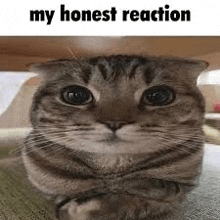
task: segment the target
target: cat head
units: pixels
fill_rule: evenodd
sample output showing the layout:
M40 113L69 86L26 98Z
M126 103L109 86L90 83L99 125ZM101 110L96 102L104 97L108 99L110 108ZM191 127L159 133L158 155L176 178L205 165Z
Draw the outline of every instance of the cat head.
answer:
M71 149L105 153L136 153L149 152L153 151L155 147L162 147L167 138L171 142L183 141L192 134L196 134L201 135L201 127L203 122L204 108L204 100L196 85L196 80L199 74L207 67L206 63L202 61L165 58L117 55L119 56L97 57L75 60L62 60L52 61L42 64L34 65L31 70L35 72L39 72L42 77L42 82L37 92L34 97L31 113L31 119L33 128L48 139L55 142L66 146Z

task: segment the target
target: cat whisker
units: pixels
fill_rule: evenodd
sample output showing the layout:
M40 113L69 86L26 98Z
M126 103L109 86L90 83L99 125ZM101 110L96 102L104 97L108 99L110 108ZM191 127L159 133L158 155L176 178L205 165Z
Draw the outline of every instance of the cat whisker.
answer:
M70 53L72 56L72 58L77 58L76 55L70 47L66 47L66 48Z
M54 147L52 152L56 149L66 148L62 145L58 145L54 142L50 141L45 141L45 140L40 142L36 141L36 142L34 141L25 143L28 145L37 143L36 144L40 145L38 144L45 144L44 146L36 147L34 149L28 150L29 151L25 153L30 153L43 149L47 148L51 146L55 146ZM68 140L70 139L62 139L63 141ZM55 139L56 141L60 139L58 138ZM48 144L49 143L51 144Z
M184 143L178 143L180 142L174 143L176 142L167 143L163 140L157 140L159 144L165 148L167 147L171 148L169 147L177 149L180 151L185 152L183 153L188 153L192 154L194 153L190 152L191 149L195 149L195 144L189 144L182 142Z

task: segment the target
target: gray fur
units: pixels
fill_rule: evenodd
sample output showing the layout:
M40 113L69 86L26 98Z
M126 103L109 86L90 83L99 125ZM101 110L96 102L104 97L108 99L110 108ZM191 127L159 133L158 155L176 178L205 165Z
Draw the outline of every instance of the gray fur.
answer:
M31 119L33 127L32 133L27 137L23 151L23 160L30 180L35 187L54 200L57 207L57 218L61 219L84 220L141 220L145 219L154 220L183 219L183 213L181 213L180 204L187 193L197 185L200 174L203 154L203 136L202 127L204 119L204 99L195 84L197 77L208 65L201 61L154 57L126 56L119 55L106 57L94 57L76 60L61 60L35 65L32 70L41 74L42 81L37 92L34 97L31 113ZM84 105L72 105L66 102L61 96L67 87L74 85L80 86L90 91L92 95L92 101ZM173 97L171 101L160 106L143 101L145 92L158 87L169 88Z

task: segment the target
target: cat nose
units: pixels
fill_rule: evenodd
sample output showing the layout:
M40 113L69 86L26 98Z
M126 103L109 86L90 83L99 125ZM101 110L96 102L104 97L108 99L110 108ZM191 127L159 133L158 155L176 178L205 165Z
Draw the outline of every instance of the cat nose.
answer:
M109 129L110 129L114 132L122 127L127 124L130 124L128 122L122 121L106 121L101 123L105 124Z

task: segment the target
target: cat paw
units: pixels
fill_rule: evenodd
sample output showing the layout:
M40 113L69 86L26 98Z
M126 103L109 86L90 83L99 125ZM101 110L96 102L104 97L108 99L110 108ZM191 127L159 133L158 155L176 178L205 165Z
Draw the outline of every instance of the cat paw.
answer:
M90 201L79 205L78 203L73 200L70 200L70 201L61 207L58 211L58 212L57 216L59 220L101 220L105 219L103 215L102 214L100 201L96 200L92 200Z

